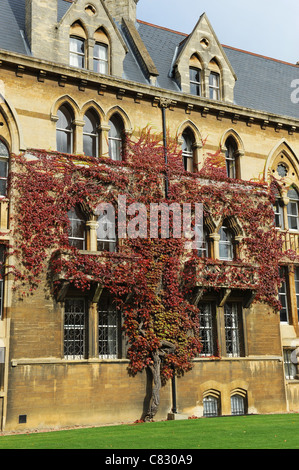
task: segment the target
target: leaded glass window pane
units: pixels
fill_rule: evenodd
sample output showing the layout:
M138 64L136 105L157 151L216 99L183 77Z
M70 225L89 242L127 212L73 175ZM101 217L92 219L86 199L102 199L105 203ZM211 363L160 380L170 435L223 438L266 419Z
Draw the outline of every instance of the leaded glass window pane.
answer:
M0 139L0 156L9 158L9 152L7 147Z
M70 298L65 301L64 331L64 356L68 359L81 359L85 358L86 340L86 324L85 299L81 298Z
M238 304L227 303L224 307L225 332L226 348L226 352L227 356L232 357L237 357L241 356L241 341L240 334L241 328L240 321L241 319L238 310L239 307Z
M215 347L216 337L216 331L215 318L213 310L213 305L210 303L198 304L199 312L199 324L200 328L199 332L202 345L202 350L200 354L202 356L215 356L217 352Z
M218 400L216 397L212 396L208 396L203 399L203 416L206 417L214 417L218 416L218 408L219 410Z
M281 285L279 288L279 300L281 304L280 317L280 321L283 322L288 322L288 309L287 288L287 272L286 268L282 267L280 270L280 276L282 279Z
M119 316L112 295L105 291L102 295L98 304L99 328L99 357L103 359L111 359L119 357L119 332L120 334Z
M288 170L286 166L282 163L280 163L277 167L277 172L280 177L284 177L287 176Z
M237 415L244 415L245 413L245 398L242 396L238 394L234 394L236 395L231 396L231 414L236 416Z

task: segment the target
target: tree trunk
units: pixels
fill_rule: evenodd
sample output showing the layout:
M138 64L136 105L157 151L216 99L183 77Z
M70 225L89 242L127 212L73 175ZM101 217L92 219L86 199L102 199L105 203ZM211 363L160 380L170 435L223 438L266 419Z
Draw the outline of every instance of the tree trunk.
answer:
M153 382L151 402L148 410L144 418L144 421L151 421L154 417L157 412L159 406L160 400L161 379L160 372L161 360L158 351L153 353L153 360L154 364L151 366L149 366L152 376Z

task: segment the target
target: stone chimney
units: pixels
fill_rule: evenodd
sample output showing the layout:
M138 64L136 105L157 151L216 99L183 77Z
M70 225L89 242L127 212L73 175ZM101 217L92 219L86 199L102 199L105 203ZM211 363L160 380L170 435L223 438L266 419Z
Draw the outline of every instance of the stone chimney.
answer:
M57 0L25 0L25 30L32 54L35 57L43 59L53 60L53 45L55 29L55 26L57 22Z
M107 8L109 12L114 19L121 24L122 18L133 21L135 24L136 18L136 6L139 0L104 0Z

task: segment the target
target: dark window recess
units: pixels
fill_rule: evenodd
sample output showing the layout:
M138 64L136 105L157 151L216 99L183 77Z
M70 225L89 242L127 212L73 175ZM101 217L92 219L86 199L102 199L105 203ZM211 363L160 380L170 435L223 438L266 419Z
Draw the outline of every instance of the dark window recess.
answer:
M27 423L27 415L19 415L19 424L23 424Z

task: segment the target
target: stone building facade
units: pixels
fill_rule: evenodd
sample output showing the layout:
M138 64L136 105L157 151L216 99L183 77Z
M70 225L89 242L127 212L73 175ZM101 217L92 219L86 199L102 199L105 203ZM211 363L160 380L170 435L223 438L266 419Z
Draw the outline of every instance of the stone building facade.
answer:
M70 293L55 297L48 285L45 272L39 287L32 296L21 299L8 265L17 263L14 254L4 255L14 243L14 215L16 193L6 190L6 182L11 170L10 155L24 154L29 160L37 150L78 155L85 153L120 160L123 135L131 136L137 128L149 126L157 132L163 132L163 125L182 147L185 169L195 173L200 170L205 154L221 151L226 157L227 177L248 183L260 179L270 183L270 175L281 181L273 213L277 229L283 237L283 256L280 262L284 280L276 293L282 304L280 315L264 304L252 302L251 292L239 294L227 283L219 300L205 298L205 305L213 304L216 325L219 354L205 353L194 359L193 369L175 382L163 386L157 419L164 419L175 410L171 417L222 415L250 413L282 413L299 410L299 377L297 353L299 345L299 261L296 257L299 253L299 161L299 109L293 84L299 77L298 66L221 45L206 15L202 14L192 32L188 35L136 20L137 0L52 0L3 0L1 7L0 58L0 191L0 223L1 253L4 263L1 286L0 339L0 430L12 430L136 421L142 414L146 392L146 372L130 377L127 371L128 362L124 338L118 354L99 355L96 345L100 338L95 333L84 356L70 358L65 352L66 315L71 312ZM242 351L228 351L226 315L234 316L234 308L242 309L235 313L242 325ZM208 241L212 257L233 266L233 260L222 256L220 223L209 224ZM89 335L101 316L101 310L97 310L99 299L96 294L89 304ZM98 252L91 219L84 252ZM235 243L242 242L242 229L231 226ZM206 319L205 328L213 328Z

